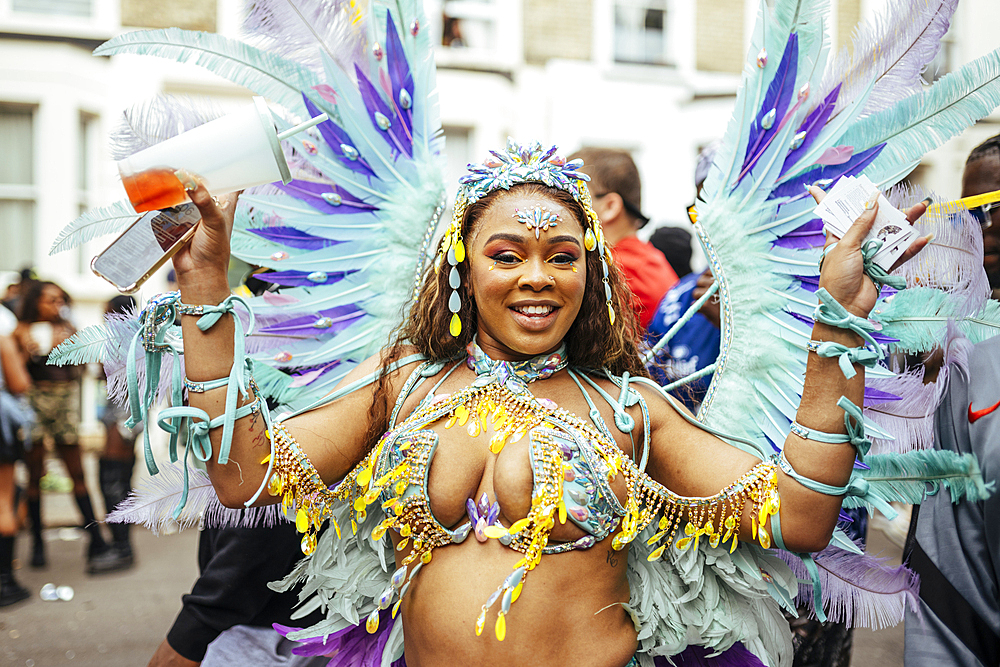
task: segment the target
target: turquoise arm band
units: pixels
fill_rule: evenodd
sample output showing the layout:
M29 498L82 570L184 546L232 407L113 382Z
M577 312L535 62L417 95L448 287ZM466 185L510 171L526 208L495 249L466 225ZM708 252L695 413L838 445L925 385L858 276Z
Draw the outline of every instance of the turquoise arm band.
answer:
M790 432L801 438L829 444L842 444L849 443L857 450L857 459L862 460L869 451L872 445L871 441L867 438L865 430L866 422L863 416L861 409L843 395L837 402L837 406L845 410L844 421L847 433L828 433L805 427L795 421L791 423Z
M846 486L837 487L813 480L796 472L783 451L773 458L783 472L808 489L821 494L835 496L849 495L859 497L880 511L890 520L899 514L882 498L872 493L869 482L855 472Z
M859 364L867 368L873 368L881 357L880 352L863 346L851 348L835 342L810 340L807 345L807 350L814 352L819 356L825 358L838 358L838 363L846 379L854 378L857 374L852 364Z

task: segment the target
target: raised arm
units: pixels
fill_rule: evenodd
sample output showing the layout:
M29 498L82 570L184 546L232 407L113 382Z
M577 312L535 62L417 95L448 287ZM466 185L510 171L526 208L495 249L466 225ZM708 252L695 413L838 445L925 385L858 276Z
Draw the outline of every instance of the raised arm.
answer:
M845 411L836 404L843 396L859 407L863 404L864 368L856 365L857 375L846 379L836 357L826 358L810 351L802 396L796 419L797 423L814 434L812 438L789 433L783 449L788 462L798 475L833 487L842 487L849 482L857 452L850 443L828 444L815 439L817 434L846 435ZM661 405L655 412L649 473L677 494L689 496L712 496L759 462L756 458L729 445L690 424L667 406ZM786 549L801 552L820 550L828 544L837 520L843 496L814 492L783 471L778 471L781 533ZM865 319L875 304L878 293L870 278L864 273L861 246L875 219L878 205L873 205L855 223L834 248L829 249L823 264L819 283L849 314ZM848 329L817 322L812 331L812 340L837 343L852 348L864 344L861 336ZM897 264L908 260L925 246L928 240L921 238L914 242ZM907 217L911 222L922 215L926 207L922 202L909 210ZM745 510L740 535L749 540L751 522ZM814 188L817 200L822 199L822 192ZM829 236L828 245L839 240Z
M374 383L318 409L288 420L285 426L327 484L340 479L364 457L367 444ZM230 295L227 277L230 254L230 241L237 196L230 195L216 202L203 186L192 181L188 186L190 197L201 211L202 221L190 243L173 257L183 305L217 305ZM213 454L206 467L220 500L228 507L241 507L261 487L267 467L261 463L271 450L260 411L235 421L228 464L220 465L217 461L222 435L220 427L211 430ZM229 376L234 362L234 321L231 315L224 316L204 332L198 328L196 315L182 315L182 325L186 374L191 383L207 382ZM225 412L226 388L222 387L202 392L189 391L189 404L215 418ZM363 362L342 381L345 385L380 368L378 358ZM404 367L389 377L389 395L398 393L398 377L407 371ZM255 504L277 503L279 498L263 492Z

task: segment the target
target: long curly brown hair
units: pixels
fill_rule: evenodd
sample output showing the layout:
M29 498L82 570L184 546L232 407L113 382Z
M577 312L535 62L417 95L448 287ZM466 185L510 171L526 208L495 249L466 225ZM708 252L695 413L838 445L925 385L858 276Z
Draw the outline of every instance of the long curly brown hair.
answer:
M586 252L586 283L581 308L565 338L567 357L572 365L595 370L605 368L618 376L626 371L632 376L648 376L639 352L640 329L631 305L632 295L616 265L609 266L609 281L616 318L612 326L609 317L602 280L603 272L598 251ZM437 272L433 266L428 268L417 298L406 319L394 333L391 344L382 350L381 363L383 369L415 348L430 360L439 361L455 359L463 355L477 330L478 311L468 276L469 261L457 265L463 283L458 290L461 300L460 316L462 329L458 337L451 336L449 325L452 314L448 307L450 293L447 265ZM467 208L462 221L463 238L470 238L477 222L500 199L515 196L544 196L559 203L571 212L583 228L587 227L585 210L568 192L532 182L493 191ZM390 399L387 375L382 374L374 392L367 446L372 447L387 429Z

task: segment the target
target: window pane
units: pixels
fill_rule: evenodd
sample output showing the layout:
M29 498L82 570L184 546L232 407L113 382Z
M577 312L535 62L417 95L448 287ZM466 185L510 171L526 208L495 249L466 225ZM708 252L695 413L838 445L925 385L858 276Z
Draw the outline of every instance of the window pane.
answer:
M614 53L616 61L655 64L663 64L667 62L665 55L666 51L665 32L667 16L665 0L618 0L615 5L615 44Z
M10 200L0 200L0 236L4 241L0 246L0 270L16 271L33 264L34 252L34 202L30 201Z
M0 162L0 184L31 184L33 180L33 114L32 109L0 106L0 154L3 158Z
M89 17L93 15L93 0L12 0L12 8L14 12L19 12L41 14Z

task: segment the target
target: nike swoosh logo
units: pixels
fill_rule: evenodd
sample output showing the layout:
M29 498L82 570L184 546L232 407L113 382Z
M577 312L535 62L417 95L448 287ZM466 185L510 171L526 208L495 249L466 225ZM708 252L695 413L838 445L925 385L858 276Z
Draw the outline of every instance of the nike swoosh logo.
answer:
M973 410L972 403L969 404L968 413L968 419L970 424L1000 408L1000 400L997 403L990 407L978 410Z

